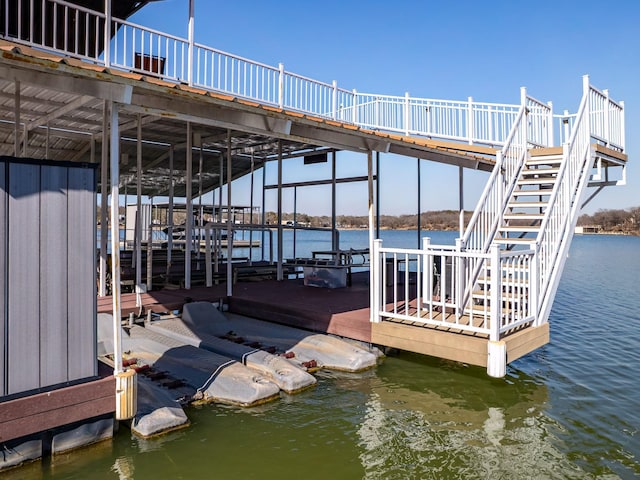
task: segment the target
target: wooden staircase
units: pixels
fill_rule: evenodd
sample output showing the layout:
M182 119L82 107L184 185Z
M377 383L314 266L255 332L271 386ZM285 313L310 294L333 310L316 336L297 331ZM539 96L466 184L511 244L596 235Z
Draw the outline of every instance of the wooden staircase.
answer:
M506 210L494 241L504 249L509 250L528 247L537 237L548 207L549 201L554 189L562 160L562 155L536 155L535 148L530 152L506 206Z

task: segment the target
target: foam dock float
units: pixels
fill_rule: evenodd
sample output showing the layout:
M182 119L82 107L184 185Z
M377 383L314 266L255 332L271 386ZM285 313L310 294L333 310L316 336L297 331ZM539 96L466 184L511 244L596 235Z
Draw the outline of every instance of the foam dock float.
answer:
M239 361L247 367L260 373L267 377L286 393L296 393L313 386L317 383L316 378L304 369L282 357L263 350L257 345L250 346L225 340L206 332L205 328L199 328L197 332L190 328L181 318L173 317L152 321L144 326L145 328L202 349L226 356ZM191 303L185 306L187 317L191 318Z
M165 389L157 385L142 375L138 378L137 389L137 394L138 406L136 415L131 421L130 428L133 433L143 438L147 438L189 426L189 420L182 407L178 401Z
M122 350L127 353L128 358L136 360L128 367L137 369L139 373L157 382L173 392L176 398L180 398L186 402L214 402L244 406L251 406L261 404L279 398L279 387L262 375L227 357L203 350L136 325L122 331ZM99 336L106 330L112 337L111 328L102 328L98 325L99 343L107 344L108 339ZM97 322L112 322L110 314L100 314Z
M284 356L301 365L352 372L362 371L376 366L378 358L374 354L339 338L323 334L317 334L286 326L233 314L224 314L207 302L192 302L184 305L182 320L187 327L198 335L223 338L233 341L240 339L249 344L275 347L279 351L284 352Z

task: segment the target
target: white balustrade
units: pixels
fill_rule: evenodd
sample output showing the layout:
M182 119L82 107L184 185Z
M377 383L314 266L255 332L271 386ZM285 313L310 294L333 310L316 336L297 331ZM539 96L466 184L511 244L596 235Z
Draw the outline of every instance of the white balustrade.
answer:
M477 102L470 98L461 101L397 96L362 93L338 87L337 82L325 83L287 71L282 64L276 67L257 62L111 16L109 0L105 1L105 12L95 11L61 0L32 0L26 3L1 0L3 25L1 37L107 66L192 85L311 115L355 124L364 128L477 144L504 146L522 107L517 105ZM624 150L624 104L612 101L606 92L593 89L591 111L594 138L613 148ZM554 124L550 106L527 96L527 141L534 146L552 146L554 138ZM36 24L36 18L44 18L34 13L45 12L47 20ZM563 140L562 130L556 137Z

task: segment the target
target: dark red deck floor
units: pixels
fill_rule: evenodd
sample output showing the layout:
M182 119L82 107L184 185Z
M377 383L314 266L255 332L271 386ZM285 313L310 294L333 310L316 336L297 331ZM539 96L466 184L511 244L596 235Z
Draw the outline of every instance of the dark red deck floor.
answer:
M128 316L130 312L144 315L147 311L162 312L178 309L185 303L191 301L209 301L214 302L224 299L228 301L231 312L285 324L319 332L331 333L368 342L371 338L371 326L369 316L369 301L368 272L353 273L353 281L350 287L332 289L304 286L302 279L280 281L266 280L251 282L239 282L234 285L232 298L226 299L226 285L222 284L211 287L197 287L187 290L160 290L142 294L142 309L135 304L135 294L122 294L122 316ZM112 309L112 297L100 297L98 301L98 311L111 313Z

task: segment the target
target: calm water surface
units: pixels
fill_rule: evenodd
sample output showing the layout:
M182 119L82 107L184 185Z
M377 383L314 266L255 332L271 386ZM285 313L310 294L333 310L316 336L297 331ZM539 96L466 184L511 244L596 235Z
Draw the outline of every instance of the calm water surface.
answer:
M7 478L106 479L156 479L167 478L264 479L303 478L307 479L548 478L640 478L640 280L640 238L605 236L578 236L574 240L551 316L552 343L512 364L505 379L490 379L481 368L404 353L386 359L376 370L362 374L320 373L317 388L294 396L283 395L280 401L250 410L213 405L188 409L191 427L154 440L138 440L123 426L115 440L7 474ZM417 246L417 233L413 232L382 232L386 245ZM366 246L366 232L342 232L342 245ZM307 237L297 248L322 249L329 245ZM453 234L430 232L434 243L452 242Z

